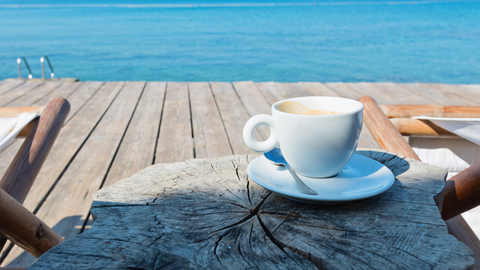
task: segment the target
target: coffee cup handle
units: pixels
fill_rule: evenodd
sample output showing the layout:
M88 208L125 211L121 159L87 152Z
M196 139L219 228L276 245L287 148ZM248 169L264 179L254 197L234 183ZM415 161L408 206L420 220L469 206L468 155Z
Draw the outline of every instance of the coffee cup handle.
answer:
M249 119L245 125L243 131L243 138L245 143L248 147L254 151L262 153L267 152L275 148L278 143L278 139L277 132L276 123L274 119L271 115L263 114L259 114ZM258 126L263 125L261 124L267 125L270 130L270 134L269 138L265 141L261 142L255 139L254 132Z

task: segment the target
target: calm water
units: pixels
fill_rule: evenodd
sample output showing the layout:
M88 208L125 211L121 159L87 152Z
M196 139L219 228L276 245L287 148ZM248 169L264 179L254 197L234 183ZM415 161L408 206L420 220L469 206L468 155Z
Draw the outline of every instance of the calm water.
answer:
M480 2L468 2L416 4L409 2L398 2L391 4L380 2L337 3L333 2L304 3L291 1L276 1L277 5L248 6L247 3L260 4L269 1L234 1L242 6L221 6L225 1L178 1L174 2L158 1L142 2L150 5L127 7L113 4L127 4L133 1L107 1L105 6L98 5L98 1L85 2L59 1L41 2L51 6L36 6L14 7L9 5L18 1L0 1L0 79L17 77L16 57L25 56L32 67L34 77L40 77L39 56L49 55L58 77L76 77L82 80L157 80L180 81L237 81L241 80L290 82L295 81L343 81L347 82L370 81L464 83L480 83ZM39 4L38 1L22 1L21 4ZM176 5L167 7L163 5L172 3Z

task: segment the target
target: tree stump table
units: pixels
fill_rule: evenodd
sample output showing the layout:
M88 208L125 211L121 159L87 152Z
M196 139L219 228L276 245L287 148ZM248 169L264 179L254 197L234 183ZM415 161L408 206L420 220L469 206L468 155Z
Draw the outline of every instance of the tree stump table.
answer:
M404 159L388 152L370 151L364 150L357 153L374 159L391 169L396 178L393 186L384 193L374 197L339 205L312 205L295 202L264 189L249 179L246 172L247 165L256 155L229 156L220 158L196 159L176 163L154 165L99 191L93 204L92 211L96 220L91 229L53 248L38 259L29 269L279 269L469 269L474 263L472 251L448 233L433 198L443 188L446 171L411 159Z

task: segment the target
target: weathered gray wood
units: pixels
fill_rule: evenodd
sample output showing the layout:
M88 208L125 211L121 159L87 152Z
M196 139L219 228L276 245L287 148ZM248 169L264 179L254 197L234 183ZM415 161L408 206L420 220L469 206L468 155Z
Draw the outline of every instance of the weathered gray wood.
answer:
M342 83L325 83L325 85L340 96L345 98L356 99L360 98L364 94L358 92L350 87L348 84Z
M68 98L72 95L74 91L80 88L83 84L83 82L70 82L66 81L68 82L63 82L60 86L45 96L31 103L34 104L41 104L39 105L37 106L43 106L42 104L46 104L51 98L59 96L61 97ZM84 93L84 95L88 95L88 93Z
M254 153L245 144L242 137L243 127L250 117L238 96L230 83L218 82L211 82L210 85L221 117L233 151L233 154L245 154Z
M200 158L213 157L217 157L232 154L232 150L221 118L216 104L209 85L210 84L200 82L198 83L189 83L189 89L191 108L192 118L193 134L195 145L195 157Z
M184 162L154 165L97 193L92 210L97 219L90 230L55 247L38 259L29 269L49 269L53 268L70 269L104 268L127 269L193 268L212 269L352 269L467 269L474 264L471 250L448 233L432 197L443 188L446 171L411 159L406 160L390 153L375 151L360 151L356 153L375 159L390 168L396 177L394 185L383 194L370 198L340 205L326 206L311 205L294 202L261 188L248 178L246 171L247 163L257 156L228 156L221 158L188 160Z
M263 82L259 83L255 83L255 85L260 92L270 105L271 105L280 100L287 99L288 97L287 93L285 93L284 89L279 87L273 82Z
M37 100L47 95L54 90L62 85L63 82L59 81L47 81L33 91L14 100L7 105L9 107L21 107L25 105L23 104L31 104L33 103Z
M339 96L338 94L334 92L324 84L323 83L315 82L300 82L299 84L306 90L310 92L312 95L317 96Z
M123 139L120 147L116 155L103 186L111 185L119 180L129 176L148 166L153 164L154 153L160 124L161 113L163 108L163 103L165 95L166 82L149 82L145 87L144 91ZM141 84L131 86L138 87L143 87Z
M248 113L250 117L259 114L271 114L271 104L269 104L252 81L246 81L244 82L234 82L233 85L241 101ZM266 126L260 126L255 132L255 138L258 140L262 139L265 140L270 136L270 132Z
M155 157L155 163L162 163L179 161L193 158L193 150L194 146L192 136L192 131L190 118L191 116L189 102L188 86L187 83L168 82L167 87L159 135Z
M2 95L0 95L0 106L6 106L13 101L26 94L35 89L44 83L45 82L39 81L27 81L25 83Z
M9 79L11 80L4 80L0 81L0 95L1 95L10 91L11 91L25 82L24 80L15 80Z
M414 93L393 83L362 83L360 84L365 85L371 88L377 89L383 93L388 93L389 95L394 97L392 104L432 104L432 101L428 99Z
M391 95L387 92L383 91L380 89L374 87L370 87L370 84L360 83L345 83L349 88L354 90L359 93L363 96L370 96L374 98L378 103L383 104L395 104L396 102L396 98Z
M292 98L295 97L300 97L311 96L311 93L303 88L299 83L275 83L276 87L279 88L283 89L283 92L288 96Z

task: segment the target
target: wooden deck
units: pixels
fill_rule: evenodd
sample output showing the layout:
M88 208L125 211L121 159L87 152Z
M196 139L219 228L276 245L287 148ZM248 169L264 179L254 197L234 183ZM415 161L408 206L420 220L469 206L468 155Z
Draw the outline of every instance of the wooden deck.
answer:
M480 85L408 84L384 83L300 83L209 82L79 82L2 80L0 84L0 107L43 106L51 97L60 96L67 98L71 104L71 111L61 132L24 204L29 209L61 235L68 239L88 229L91 225L90 209L94 193L103 186L110 185L152 164L179 161L194 158L216 157L226 155L251 153L243 143L242 134L243 125L251 116L261 113L270 114L270 104L285 98L314 95L339 96L356 99L364 95L371 95L381 104L409 104L480 105ZM8 244L2 252L1 266L28 266L35 258L17 247ZM22 143L22 139L18 139L0 154L0 176L4 173ZM358 148L379 148L365 126ZM267 137L269 132L262 128L257 136Z

